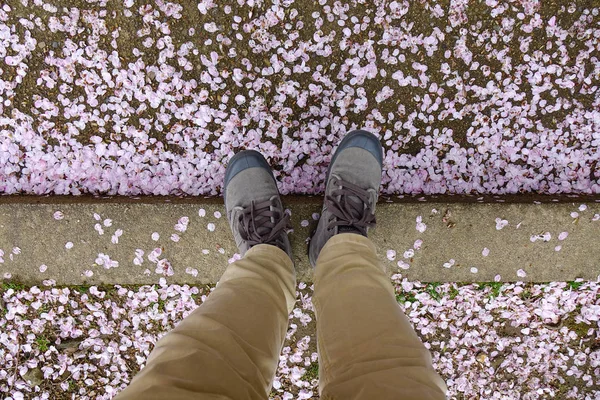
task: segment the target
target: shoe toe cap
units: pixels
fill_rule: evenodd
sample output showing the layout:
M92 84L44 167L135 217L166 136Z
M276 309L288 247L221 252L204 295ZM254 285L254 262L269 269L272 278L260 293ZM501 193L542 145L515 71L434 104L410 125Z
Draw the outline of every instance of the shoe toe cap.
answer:
M351 132L350 132L340 145L337 151L343 150L345 148L358 147L366 150L373 155L381 167L383 163L383 152L381 144L378 138L370 132L362 130L356 130Z
M238 153L232 157L227 167L223 185L224 193L225 193L229 184L233 178L241 172L250 168L262 168L270 172L271 170L269 165L262 155L258 152L253 150L246 150Z

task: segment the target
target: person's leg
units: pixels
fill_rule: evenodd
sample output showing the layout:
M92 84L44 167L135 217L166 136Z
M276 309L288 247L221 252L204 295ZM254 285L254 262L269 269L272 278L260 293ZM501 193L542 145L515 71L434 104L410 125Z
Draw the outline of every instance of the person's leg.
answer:
M375 225L375 210L381 178L383 157L381 146L377 138L366 131L355 131L346 136L334 154L327 176L324 207L317 229L310 243L309 254L311 263L315 268L315 293L313 298L317 320L317 335L320 369L320 390L323 400L360 399L445 399L445 384L432 367L430 354L418 337L397 303L391 283L378 262L374 245L367 237L368 229Z
M329 240L319 256L315 273L315 292L313 299L317 320L317 339L319 355L320 386L322 399L391 399L400 400L445 399L446 385L432 367L430 354L414 331L408 319L397 304L392 284L380 266L373 243L367 238L356 234L338 234Z
M136 399L258 399L263 400L267 398L286 334L289 313L293 308L295 297L295 277L292 262L284 251L274 246L258 245L249 250L244 258L228 266L216 289L208 297L206 301L159 341L149 357L147 364L126 389L118 396L117 400Z
M264 158L255 152L244 152L235 156L230 162L225 179L225 202L233 233L243 258L228 266L218 285L203 304L160 340L150 355L146 365L126 389L117 396L117 400L140 399L171 399L176 400L199 399L240 399L267 400L287 330L288 316L295 304L295 274L287 232L289 220L283 209L272 174Z

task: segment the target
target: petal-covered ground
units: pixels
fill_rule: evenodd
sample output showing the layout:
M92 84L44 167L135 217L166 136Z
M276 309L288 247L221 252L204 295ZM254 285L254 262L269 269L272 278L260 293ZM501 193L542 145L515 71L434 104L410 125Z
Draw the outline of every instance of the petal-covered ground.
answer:
M220 194L226 161L240 148L257 148L274 164L283 193L322 193L325 170L333 148L348 130L363 126L379 135L385 148L384 193L600 193L598 164L600 136L600 8L596 2L520 0L516 1L300 0L174 1L126 0L119 4L105 0L9 0L0 7L0 193L111 194Z
M600 96L600 7L594 1L519 1L247 0L123 0L8 0L0 4L0 193L36 194L219 195L227 160L239 149L254 148L263 152L274 167L282 193L321 193L327 164L337 143L348 130L364 127L378 135L385 149L383 192L388 194L455 193L578 193L599 194ZM520 399L564 398L600 400L600 286L593 282L552 283L541 285L497 283L465 285L406 282L396 277L398 300L432 353L435 366L448 383L451 398ZM7 399L110 398L127 383L144 362L156 339L202 302L210 289L164 284L132 288L24 288L5 282L0 306L0 393ZM272 394L273 399L317 398L317 363L310 287L302 284Z
M408 282L397 276L395 280L398 301L409 317L418 334L432 352L434 366L447 382L450 399L600 399L600 284L580 282L540 284L496 283L466 285ZM91 287L60 288L44 287L23 288L5 285L2 291L2 310L0 318L0 391L6 399L109 399L127 384L144 363L156 340L204 301L211 289L163 284L130 288L117 286L105 288ZM318 361L316 353L315 320L311 301L312 287L300 282L296 307L290 316L290 326L271 395L272 399L318 399Z

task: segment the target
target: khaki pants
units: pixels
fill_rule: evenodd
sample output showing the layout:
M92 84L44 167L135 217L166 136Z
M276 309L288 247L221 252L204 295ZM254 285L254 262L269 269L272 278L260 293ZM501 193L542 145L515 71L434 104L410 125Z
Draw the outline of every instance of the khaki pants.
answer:
M287 329L288 315L295 303L295 274L293 265L287 254L275 246L259 245L250 249L245 256L228 267L217 287L202 305L159 341L148 359L147 364L116 399L169 399L178 400L199 399L264 400L268 397ZM321 252L315 274L315 292L313 298L317 319L317 334L321 399L352 399L378 400L385 399L445 399L445 384L432 367L430 353L423 345L397 303L392 285L380 267L373 244L369 239L353 234L339 234L329 240Z

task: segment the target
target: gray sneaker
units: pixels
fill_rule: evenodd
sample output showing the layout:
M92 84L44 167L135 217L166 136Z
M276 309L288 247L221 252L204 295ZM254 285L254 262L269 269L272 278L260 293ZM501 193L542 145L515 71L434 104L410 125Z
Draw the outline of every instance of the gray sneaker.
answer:
M331 161L327 174L324 207L316 230L310 242L309 249L309 257L311 264L315 268L317 259L321 250L329 239L339 233L355 233L367 237L368 229L376 226L375 209L382 177L383 150L379 141L373 134L363 130L358 130L347 134L338 147Z
M227 168L224 181L224 200L228 219L239 251L242 256L252 247L258 244L269 244L277 246L283 250L292 258L291 248L287 233L290 228L290 219L283 207L273 173L268 163L258 151L247 150L238 153L231 159Z

